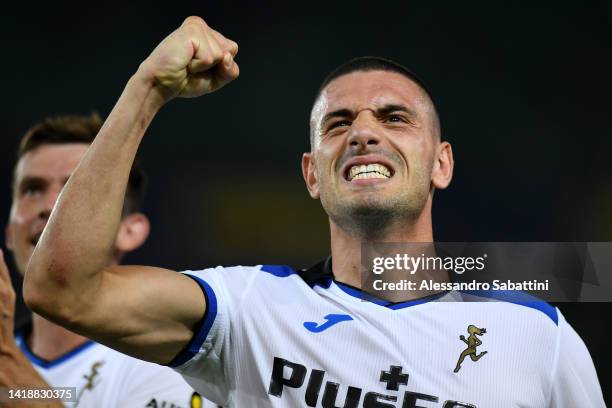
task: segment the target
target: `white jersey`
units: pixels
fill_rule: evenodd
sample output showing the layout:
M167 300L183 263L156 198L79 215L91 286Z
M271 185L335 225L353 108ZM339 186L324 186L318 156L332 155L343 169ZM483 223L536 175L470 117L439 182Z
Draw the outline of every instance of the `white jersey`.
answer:
M44 361L33 354L24 340L22 334L18 333L16 339L21 349L46 382L52 387L76 387L77 402L64 402L66 408L169 408L212 407L216 405L204 400L176 373L166 367L133 358L92 341L87 342L65 355L52 361Z
M216 403L228 407L363 407L394 408L441 407L445 408L564 407L571 408L604 407L603 397L591 358L583 342L556 308L540 301L465 301L475 295L453 292L408 302L363 301L359 290L333 280L329 261L314 268L298 272L286 266L222 267L186 273L197 281L203 290L208 306L200 327L189 345L171 364L198 391Z

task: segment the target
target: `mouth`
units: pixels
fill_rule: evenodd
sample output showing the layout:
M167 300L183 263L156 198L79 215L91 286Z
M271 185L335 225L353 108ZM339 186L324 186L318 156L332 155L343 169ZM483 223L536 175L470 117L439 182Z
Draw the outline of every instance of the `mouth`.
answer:
M369 157L362 157L358 158L355 158L345 165L344 172L344 177L347 182L354 182L360 180L378 179L383 180L389 179L394 176L394 171L390 164L379 158Z
M350 166L347 176L347 179L349 182L354 180L367 179L387 179L391 177L391 171L385 166L376 162L375 164L361 165Z

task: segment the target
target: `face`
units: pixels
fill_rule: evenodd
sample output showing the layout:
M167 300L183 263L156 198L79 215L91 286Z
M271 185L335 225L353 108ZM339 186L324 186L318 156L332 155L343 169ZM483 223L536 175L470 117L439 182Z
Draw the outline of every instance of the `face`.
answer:
M63 187L88 148L87 144L76 143L72 144L42 145L21 157L15 169L15 180L13 192L13 199L8 227L6 231L7 245L13 252L17 267L22 274L25 270L29 259L50 215L52 209Z
M332 220L340 224L353 222L361 218L414 218L420 214L430 196L433 187L444 188L450 181L450 174L445 174L446 181L439 178L440 157L447 161L450 150L448 143L439 141L433 107L428 97L420 87L401 74L385 71L353 72L339 77L327 86L313 108L311 119L311 130L313 134L312 152L303 157L303 170L310 193L315 198L320 198L324 208ZM450 166L452 174L452 155Z

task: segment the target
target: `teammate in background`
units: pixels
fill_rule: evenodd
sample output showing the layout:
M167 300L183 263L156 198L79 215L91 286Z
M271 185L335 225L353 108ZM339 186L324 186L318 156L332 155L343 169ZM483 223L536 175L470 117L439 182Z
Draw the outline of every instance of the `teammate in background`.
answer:
M22 387L27 384L30 389L46 389L49 385L32 366L28 359L20 350L14 339L14 324L15 302L16 296L11 283L9 272L4 259L4 253L0 249L0 373L0 388L14 389L18 386ZM35 403L36 408L63 408L62 403L58 400ZM19 408L33 405L31 401L25 402L0 403L3 408Z
M174 97L195 97L215 91L238 76L237 44L209 27L201 18L191 17L159 44L132 76L107 121L69 181L33 255L25 277L24 296L30 307L52 320L128 354L175 367L198 390L217 403L232 407L415 407L424 405L442 407L602 407L604 403L594 368L584 344L556 308L545 304L515 304L503 301L457 302L459 293L442 293L434 303L430 298L396 303L360 300L360 251L362 242L433 242L431 211L434 189L443 189L452 181L453 159L450 144L441 140L437 114L431 96L414 75L398 64L378 58L355 59L333 71L323 83L311 113L311 151L302 157L303 175L312 198L320 199L330 220L332 258L302 273L285 266L223 267L181 274L164 269L141 266L109 266L104 260L114 245L115 233L120 224L123 198L131 164L148 125L162 106ZM458 373L453 371L466 343L458 340L470 325L487 328L477 351L488 353L476 361L465 361ZM188 120L181 132L197 125L198 120Z
M90 407L159 407L164 406L191 407L192 397L196 403L200 398L178 374L167 368L126 356L57 325L36 314L32 315L32 327L18 334L15 342L12 331L14 297L5 263L1 260L0 298L5 315L2 321L0 351L0 387L28 386L42 388L47 383L55 387L77 387L76 403L65 403L66 406ZM17 269L23 273L60 192L103 124L97 113L88 117L68 116L49 118L33 126L22 139L18 151L18 161L14 171L13 200L6 235L7 246L13 253ZM110 266L118 264L123 255L141 246L148 237L150 228L148 218L139 211L144 196L145 182L143 170L136 163L131 172L121 217L112 245L101 261ZM88 234L96 235L95 225L83 226Z

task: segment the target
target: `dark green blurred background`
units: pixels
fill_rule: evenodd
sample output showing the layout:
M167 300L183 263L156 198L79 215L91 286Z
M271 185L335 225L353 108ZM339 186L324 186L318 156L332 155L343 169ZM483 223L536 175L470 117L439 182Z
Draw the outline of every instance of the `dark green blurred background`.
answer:
M282 263L305 267L328 254L327 220L318 203L307 196L299 165L301 153L308 148L308 115L315 91L327 72L350 57L373 54L392 58L415 70L431 88L441 115L444 138L452 142L456 161L455 179L449 189L436 194L434 213L435 239L442 241L612 241L611 34L612 12L610 2L544 2L528 5L452 2L360 2L176 1L163 3L61 3L25 2L4 8L0 24L2 43L2 122L0 176L0 213L7 217L10 204L10 179L18 139L31 124L50 114L98 112L108 114L128 78L159 41L178 26L188 14L201 15L212 26L239 43L240 78L220 92L194 100L176 100L163 109L148 132L140 152L151 181L145 208L153 223L153 234L144 248L127 260L179 269L235 264ZM612 377L612 353L604 333L612 322L610 304L559 305L590 347L605 394Z

